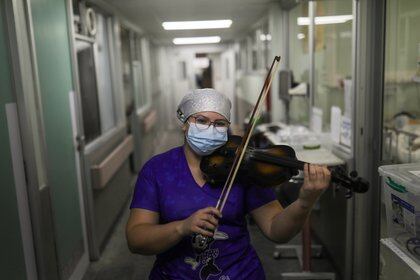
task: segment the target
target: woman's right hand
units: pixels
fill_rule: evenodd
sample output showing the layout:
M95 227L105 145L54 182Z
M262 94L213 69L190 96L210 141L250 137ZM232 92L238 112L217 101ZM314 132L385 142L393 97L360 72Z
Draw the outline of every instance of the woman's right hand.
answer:
M186 219L181 221L179 230L182 236L189 236L195 233L201 234L203 235L213 237L214 232L218 225L218 218L222 217L220 211L213 207L206 207L208 208L201 209L192 214L191 216Z

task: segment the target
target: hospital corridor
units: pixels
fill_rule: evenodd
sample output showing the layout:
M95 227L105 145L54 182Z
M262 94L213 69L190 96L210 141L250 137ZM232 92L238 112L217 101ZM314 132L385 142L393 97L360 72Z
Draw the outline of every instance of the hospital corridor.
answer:
M19 0L0 0L0 279L21 280L164 280L412 280L420 278L420 0Z

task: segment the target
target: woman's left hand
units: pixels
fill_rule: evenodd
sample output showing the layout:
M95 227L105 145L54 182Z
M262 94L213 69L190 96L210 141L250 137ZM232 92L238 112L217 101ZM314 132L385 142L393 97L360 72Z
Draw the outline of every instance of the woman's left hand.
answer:
M327 167L318 165L310 164L305 164L304 169L304 181L303 185L300 190L299 199L304 207L312 207L321 194L328 188L330 184L331 174Z

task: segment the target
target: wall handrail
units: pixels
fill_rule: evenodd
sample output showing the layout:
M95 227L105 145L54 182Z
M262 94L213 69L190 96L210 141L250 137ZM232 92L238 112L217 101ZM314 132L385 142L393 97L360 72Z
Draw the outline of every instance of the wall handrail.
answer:
M93 189L103 189L106 185L111 179L121 166L128 157L134 150L134 140L132 135L129 135L102 161L98 164L92 166L91 169L92 181L92 185Z

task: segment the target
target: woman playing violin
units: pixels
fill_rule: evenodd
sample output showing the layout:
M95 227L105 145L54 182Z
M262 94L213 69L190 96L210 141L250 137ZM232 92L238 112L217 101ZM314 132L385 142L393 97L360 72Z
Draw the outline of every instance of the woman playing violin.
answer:
M234 183L222 214L214 207L220 195L221 189L207 184L200 169L201 157L209 154L226 143L230 119L231 103L224 95L212 89L195 90L184 97L178 107L178 115L185 137L184 145L155 156L147 162L139 173L131 205L131 211L126 230L128 245L132 252L147 255L158 255L150 275L150 279L265 279L264 272L260 261L250 242L245 216L250 214L262 232L268 239L280 243L286 242L299 232L307 218L315 202L330 183L330 172L326 167L313 165L304 165L304 181L297 200L284 209L276 199L274 192L268 188L261 188L243 183ZM201 250L194 246L194 233L212 237L212 241L207 248Z

